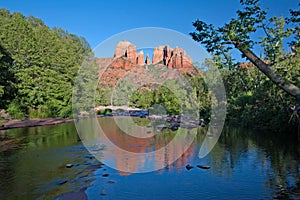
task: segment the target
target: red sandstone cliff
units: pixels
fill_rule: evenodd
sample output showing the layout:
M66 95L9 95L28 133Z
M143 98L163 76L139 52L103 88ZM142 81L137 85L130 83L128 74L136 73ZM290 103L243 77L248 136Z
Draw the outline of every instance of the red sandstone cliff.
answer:
M187 55L185 51L182 48L176 47L174 49L168 46L159 46L153 49L152 63L148 54L144 58L144 52L142 51L136 52L136 46L131 43L127 41L123 40L116 45L113 58L99 58L98 60L100 79L100 83L106 85L115 85L118 79L124 76L127 71L134 69L134 74L141 79L145 78L146 70L143 66L153 64L157 67L161 67L166 66L170 68L178 70L179 73L184 74L186 73L191 74L197 74L200 72L193 67L193 66L191 57Z

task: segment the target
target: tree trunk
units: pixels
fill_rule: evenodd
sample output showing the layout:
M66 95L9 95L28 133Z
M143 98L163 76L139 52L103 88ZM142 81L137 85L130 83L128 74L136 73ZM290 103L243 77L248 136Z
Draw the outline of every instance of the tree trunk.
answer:
M295 97L296 101L297 104L300 105L300 88L291 83L282 77L274 71L271 67L258 57L250 50L248 49L243 49L245 48L239 46L238 44L234 43L235 47L241 51L257 68L261 71L274 83L287 93L292 96Z

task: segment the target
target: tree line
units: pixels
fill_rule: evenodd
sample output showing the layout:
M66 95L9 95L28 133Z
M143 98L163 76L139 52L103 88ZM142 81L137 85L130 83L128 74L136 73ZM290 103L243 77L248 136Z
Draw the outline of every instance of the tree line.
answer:
M238 125L276 130L286 130L290 128L300 127L300 75L300 59L299 55L300 47L299 10L290 10L290 15L285 17L268 17L267 11L262 9L258 0L240 0L242 8L236 12L237 16L219 28L200 20L194 22L195 31L190 34L193 39L203 44L212 55L212 59L221 72L226 90L227 102L227 120ZM83 37L77 36L57 27L51 29L39 19L31 16L26 17L19 13L11 13L7 10L0 8L0 108L5 110L15 118L38 117L69 117L72 113L72 89L74 85L77 71L87 56L91 57L92 53L90 46ZM129 98L131 106L142 108L149 108L155 105L162 105L167 113L177 114L182 111L182 105L186 108L190 107L188 98L184 98L186 91L170 80L165 87L158 87L154 90L142 88L133 92ZM211 105L211 95L203 79L203 73L195 76L184 75L192 87L191 95L196 98L201 117L209 120ZM112 89L98 87L95 96L95 105L107 105L111 104ZM86 82L93 74L92 81L97 80L97 66L91 61L91 73L81 75ZM234 49L240 51L242 57L246 59L247 63L241 63L233 58L232 53ZM75 94L83 103L90 100L80 97L85 96L81 91L81 83L77 83L78 89ZM260 55L254 54L258 46L261 51ZM262 33L257 40L257 33ZM123 102L113 102L117 105ZM174 87L172 91L168 88Z
M300 50L300 30L299 26L300 18L300 10L289 9L290 16L269 16L267 10L263 9L258 0L239 0L242 8L236 12L236 16L222 26L217 27L199 19L192 23L196 30L190 34L194 40L203 44L212 55L216 64L222 72L227 93L228 107L228 117L239 124L254 127L252 126L262 127L274 130L287 130L287 128L298 128L298 133L300 133L300 60L299 52ZM248 63L247 67L242 67L241 63L234 59L232 55L233 50L238 50ZM261 50L260 55L255 53L257 49Z
M47 26L39 19L32 16L26 17L19 13L10 13L8 10L0 9L0 108L6 109L9 114L16 118L54 117L55 116L66 117L71 116L72 110L72 104L71 100L74 78L85 56L91 53L91 49L87 41L82 37L70 33L60 28L55 27L51 29Z

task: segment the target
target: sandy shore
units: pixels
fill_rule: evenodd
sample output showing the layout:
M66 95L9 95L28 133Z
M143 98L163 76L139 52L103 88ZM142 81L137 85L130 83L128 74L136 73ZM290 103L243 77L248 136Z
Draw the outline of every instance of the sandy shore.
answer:
M45 118L43 119L34 119L16 120L10 120L4 123L0 128L0 130L3 130L15 128L19 128L32 127L39 126L54 125L64 123L74 122L74 119L62 118Z

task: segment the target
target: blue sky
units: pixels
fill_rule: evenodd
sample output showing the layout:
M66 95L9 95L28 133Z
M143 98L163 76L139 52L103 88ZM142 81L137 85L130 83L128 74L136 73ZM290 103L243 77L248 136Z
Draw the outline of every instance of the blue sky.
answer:
M172 29L188 35L188 33L194 30L192 24L197 18L216 25L221 25L226 22L231 18L235 16L235 12L239 7L239 0L194 0L150 1L133 0L131 1L107 0L104 1L100 0L95 1L89 0L62 0L58 1L48 0L1 0L0 7L5 8L13 12L20 12L27 16L32 15L43 20L45 24L51 27L58 26L72 33L85 37L93 49L100 43L111 36L130 29L144 27L160 27ZM289 8L297 9L299 0L261 0L262 7L269 8L271 15L287 15Z

